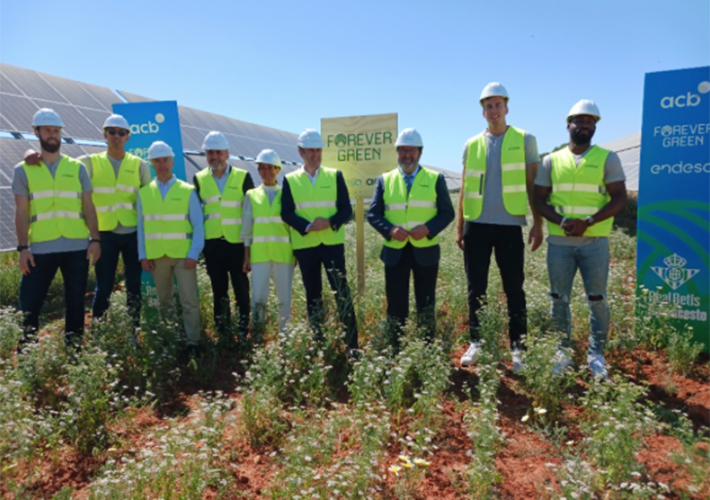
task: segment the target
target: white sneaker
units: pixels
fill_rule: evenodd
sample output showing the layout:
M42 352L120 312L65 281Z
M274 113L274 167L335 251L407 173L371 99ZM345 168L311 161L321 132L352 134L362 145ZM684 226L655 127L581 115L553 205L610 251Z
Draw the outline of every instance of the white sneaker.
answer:
M568 367L572 365L573 361L565 350L558 349L555 355L554 359L556 362L555 366L551 369L553 374L559 374Z
M598 379L605 380L608 376L608 371L605 360L604 354L588 354L587 359L588 366L592 375Z
M481 349L481 345L480 341L476 341L471 343L468 349L462 356L460 360L460 366L471 366L476 364L478 355Z
M518 374L522 370L523 364L523 351L520 349L511 349L511 356L513 363L513 373Z

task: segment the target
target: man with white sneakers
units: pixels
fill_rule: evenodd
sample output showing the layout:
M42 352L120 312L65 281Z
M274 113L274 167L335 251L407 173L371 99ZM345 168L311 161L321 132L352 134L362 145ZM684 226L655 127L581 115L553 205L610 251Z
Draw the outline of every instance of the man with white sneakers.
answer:
M590 334L587 360L592 376L605 379L608 375L604 354L610 316L606 290L610 263L609 240L614 217L624 209L626 201L625 177L620 159L615 153L590 144L601 116L597 105L592 100L581 100L573 106L567 117L567 128L570 139L568 146L545 157L536 177L534 199L537 210L548 222L548 269L550 284L552 327L565 335L561 347L570 348L571 319L569 303L575 274L578 268L582 276L590 310ZM558 362L553 371L559 372L573 363L563 348L556 353Z
M466 142L463 157L463 172L464 186L459 200L456 233L457 244L463 250L468 286L470 346L460 360L462 366L475 365L481 346L481 336L478 312L483 305L487 288L491 253L494 251L507 301L509 320L509 334L514 371L519 371L522 361L523 337L527 332L526 296L523 288L525 244L523 240L522 226L526 225L526 216L528 204L532 209L533 223L528 239L534 252L542 243L542 221L533 208L533 187L539 159L535 137L524 130L509 126L506 121L509 99L507 90L500 83L494 82L485 86L479 100L487 126L486 130Z

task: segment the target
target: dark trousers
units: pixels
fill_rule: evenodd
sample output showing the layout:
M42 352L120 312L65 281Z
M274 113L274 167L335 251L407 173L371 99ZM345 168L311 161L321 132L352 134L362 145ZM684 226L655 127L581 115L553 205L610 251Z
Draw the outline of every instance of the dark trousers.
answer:
M66 307L65 318L65 340L68 345L82 339L84 328L84 298L86 291L89 266L85 250L34 255L35 266L31 268L30 274L21 277L19 296L20 309L24 316L23 326L25 331L24 342L36 335L39 324L39 315L50 286L58 269L62 273L64 284L64 295Z
M221 336L227 333L230 322L230 308L228 292L230 279L238 308L239 318L238 332L241 337L246 336L248 329L250 310L249 279L243 271L244 253L244 243L231 243L224 239L207 239L203 251L205 259L207 272L211 281L214 300L214 317L216 329Z
M438 261L428 266L422 266L416 261L412 244L408 244L403 248L399 262L393 266L385 266L385 282L387 301L387 317L393 328L393 341L395 346L399 346L399 338L408 315L409 307L409 293L410 273L413 274L415 299L417 312L417 319L419 327L425 329L427 339L433 339L435 331L435 301L436 283L438 271Z
M358 333L354 309L350 291L346 277L344 245L321 245L317 247L293 251L300 267L306 295L309 322L317 337L321 337L321 326L324 319L322 291L321 265L325 268L330 287L335 295L339 319L346 329L346 347L353 349L358 348Z
M523 289L524 277L524 244L521 227L470 222L466 222L464 230L465 264L468 286L469 319L471 340L475 341L480 339L480 325L477 315L486 294L491 253L494 252L506 296L509 316L509 332L511 347L520 345L521 336L527 334L526 297Z
M100 234L101 242L101 256L95 265L96 283L95 294L92 308L93 318L101 318L109 306L110 295L113 291L119 255L123 258L127 300L128 309L133 318L135 327L140 327L141 297L141 281L142 269L138 257L137 232L126 234L119 234L103 230Z

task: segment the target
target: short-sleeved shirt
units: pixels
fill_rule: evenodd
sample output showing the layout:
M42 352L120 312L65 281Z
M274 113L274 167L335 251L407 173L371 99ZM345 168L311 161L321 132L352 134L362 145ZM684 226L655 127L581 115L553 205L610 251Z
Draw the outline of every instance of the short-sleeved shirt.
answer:
M60 237L54 240L29 243L30 251L34 254L44 254L84 250L88 248L89 241L85 238L74 239L70 238ZM29 197L29 188L27 176L22 162L15 166L13 173L12 189L14 195L25 196ZM90 192L92 188L90 177L85 167L81 166L79 172L79 178L81 185L82 192ZM55 177L59 162L49 164L45 163L49 171L53 178Z
M522 215L511 215L506 209L503 201L502 188L501 157L502 144L505 134L494 135L486 130L483 134L486 141L486 170L482 211L480 216L474 221L467 221L467 223L479 223L520 226L526 225L526 217ZM536 139L533 135L525 132L524 136L525 148L525 165L540 162ZM462 163L465 169L468 156L468 140L463 151Z
M618 155L614 152L610 152L606 159L604 166L604 185L612 183L626 180L621 161ZM551 154L544 157L536 175L535 184L544 187L552 187L552 182L551 178L552 170L552 165ZM597 237L581 237L550 235L547 239L549 244L572 246L579 246L587 244L597 240ZM573 153L577 167L583 157L591 150L591 147L579 155Z
M141 159L139 168L140 188L150 183L151 179L150 167L146 161ZM90 178L93 178L93 167L91 155L85 155L78 158L78 161L82 162L88 171ZM117 227L110 232L118 234L129 234L137 231L137 226L125 227L118 222ZM113 168L115 176L117 177L123 160L119 160L107 155L108 158Z

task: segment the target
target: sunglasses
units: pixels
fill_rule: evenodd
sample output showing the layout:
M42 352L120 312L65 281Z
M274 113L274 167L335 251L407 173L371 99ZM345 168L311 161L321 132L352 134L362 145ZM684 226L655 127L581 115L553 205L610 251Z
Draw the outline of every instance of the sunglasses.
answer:
M117 134L121 137L125 137L125 136L129 135L130 132L124 129L118 129L110 127L109 127L105 129L108 134L113 136Z

